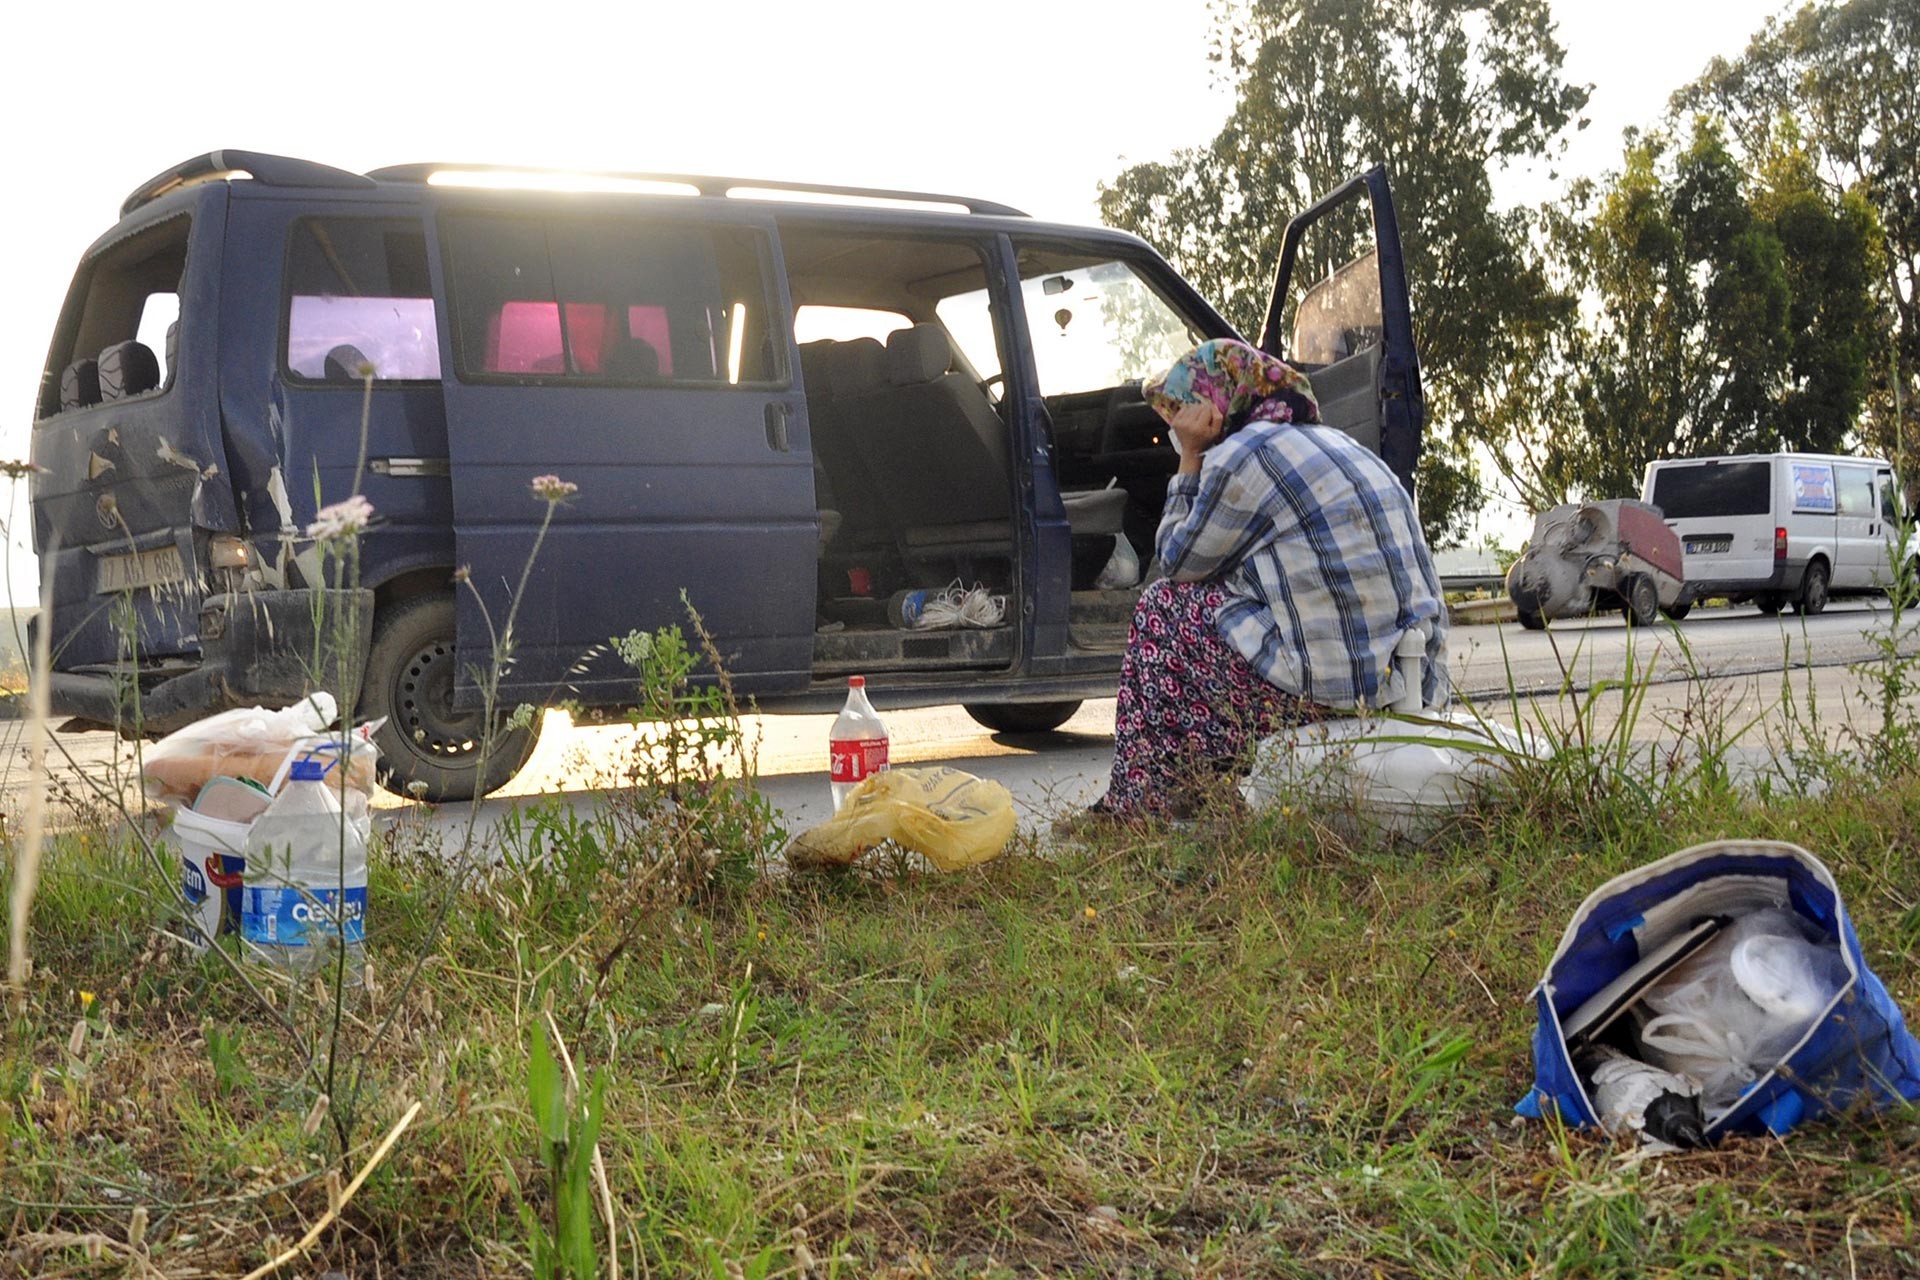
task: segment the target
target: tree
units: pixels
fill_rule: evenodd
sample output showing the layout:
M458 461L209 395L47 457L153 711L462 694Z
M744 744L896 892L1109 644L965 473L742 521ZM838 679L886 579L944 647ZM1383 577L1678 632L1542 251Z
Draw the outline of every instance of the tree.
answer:
M1920 369L1920 0L1853 0L1804 7L1784 20L1769 20L1737 61L1716 60L1698 80L1674 95L1675 113L1709 111L1723 118L1743 153L1757 162L1803 140L1809 162L1801 185L1820 187L1831 201L1848 199L1852 231L1870 240L1870 263L1885 321L1869 342L1869 414L1861 429L1870 445L1898 455L1915 444L1916 374Z
M1214 57L1237 84L1237 110L1215 139L1163 161L1133 165L1100 189L1103 218L1157 244L1245 333L1257 332L1265 312L1286 222L1315 198L1376 161L1389 165L1396 195L1429 405L1428 434L1419 477L1423 520L1436 547L1456 542L1485 496L1469 451L1473 441L1504 442L1511 398L1484 394L1489 379L1511 386L1525 381L1529 348L1571 305L1528 257L1529 216L1494 210L1490 178L1494 166L1555 156L1588 91L1567 84L1546 0L1250 0L1224 11ZM1324 269L1363 246L1364 223L1355 222L1303 269Z
M1786 144L1750 179L1715 121L1701 118L1682 149L1663 133L1635 140L1603 189L1579 183L1555 219L1554 255L1569 288L1585 299L1585 312L1558 351L1560 380L1570 404L1531 445L1543 484L1596 496L1636 494L1647 460L1787 448L1826 452L1842 448L1864 402L1873 323L1871 214L1856 200L1832 197L1812 179L1808 153Z

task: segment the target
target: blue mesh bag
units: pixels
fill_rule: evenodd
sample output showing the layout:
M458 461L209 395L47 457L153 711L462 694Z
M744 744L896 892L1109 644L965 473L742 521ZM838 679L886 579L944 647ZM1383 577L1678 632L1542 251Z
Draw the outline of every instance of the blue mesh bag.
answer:
M1817 857L1792 844L1762 841L1719 841L1679 852L1607 882L1580 904L1534 993L1538 1019L1533 1041L1535 1085L1515 1110L1534 1119L1554 1111L1570 1126L1596 1125L1599 1119L1569 1052L1562 1023L1628 969L1704 917L1726 918L1774 907L1787 907L1839 948L1848 979L1791 1050L1744 1089L1728 1111L1706 1115L1709 1142L1731 1133L1786 1133L1802 1122L1858 1106L1871 1110L1920 1098L1920 1048L1882 982L1870 971L1830 870Z

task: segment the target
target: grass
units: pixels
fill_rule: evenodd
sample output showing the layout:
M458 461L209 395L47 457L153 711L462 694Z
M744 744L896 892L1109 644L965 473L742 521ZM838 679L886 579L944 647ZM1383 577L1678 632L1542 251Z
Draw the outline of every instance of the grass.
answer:
M445 873L406 833L373 865L372 992L353 1016L369 1022L392 1011L381 979L426 947L433 956L376 1054L375 1093L353 1168L413 1100L423 1113L294 1275L513 1276L529 1267L522 1206L544 1218L550 1191L526 1086L533 1030L549 1013L581 1075L605 1071L604 1157L622 1275L668 1276L1903 1276L1919 1272L1920 1116L1901 1111L1654 1161L1597 1136L1515 1121L1509 1109L1531 1082L1529 990L1577 901L1606 877L1698 840L1729 836L1789 838L1819 853L1838 873L1872 965L1910 1011L1920 982L1920 777L1841 781L1823 797L1741 798L1721 788L1614 807L1546 789L1494 798L1425 850L1364 845L1298 813L1012 854L976 872L941 878L899 861L858 873L747 879L635 918L615 906L640 850L536 808L506 831L508 864L464 890L443 938L430 931ZM165 894L125 839L98 829L65 834L50 848L35 912L36 980L0 1051L0 1275L230 1274L258 1265L327 1210L329 1149L285 1040L216 967L155 940Z

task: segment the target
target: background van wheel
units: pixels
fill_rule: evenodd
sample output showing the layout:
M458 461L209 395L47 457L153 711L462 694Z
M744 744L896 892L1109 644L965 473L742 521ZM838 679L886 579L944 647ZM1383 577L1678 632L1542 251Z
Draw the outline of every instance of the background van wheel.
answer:
M1799 596L1795 603L1795 611L1805 616L1817 615L1823 611L1829 599L1830 572L1825 561L1817 559L1808 565Z
M1547 622L1541 613L1516 607L1516 614L1518 622L1526 631L1542 631L1546 629Z
M454 709L455 643L455 604L448 596L424 596L402 602L377 616L360 705L361 719L387 718L374 738L381 751L380 781L395 794L412 796L411 784L425 788L420 797L433 803L460 800L493 792L510 780L531 754L538 738L538 719L529 727L509 731L495 739L481 775L481 712Z
M1659 610L1657 588L1651 578L1643 574L1635 574L1630 577L1622 594L1625 602L1623 612L1630 626L1649 627L1656 625L1659 619Z
M1080 700L995 704L963 704L965 712L979 724L997 733L1030 734L1046 732L1056 729L1072 717L1083 704Z

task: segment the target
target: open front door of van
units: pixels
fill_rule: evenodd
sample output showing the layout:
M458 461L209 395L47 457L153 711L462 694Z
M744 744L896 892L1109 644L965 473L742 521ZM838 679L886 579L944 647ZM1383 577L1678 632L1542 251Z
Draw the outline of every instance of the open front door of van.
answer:
M1424 406L1397 218L1385 166L1376 166L1341 185L1291 221L1286 229L1276 281L1260 342L1261 349L1284 358L1309 375L1318 400L1323 421L1344 429L1380 455L1412 494L1424 427Z

